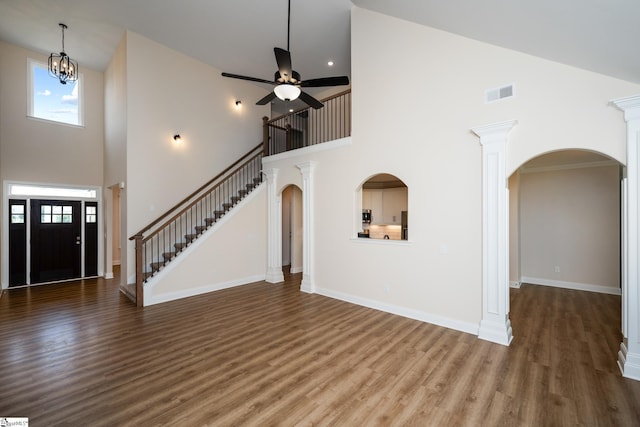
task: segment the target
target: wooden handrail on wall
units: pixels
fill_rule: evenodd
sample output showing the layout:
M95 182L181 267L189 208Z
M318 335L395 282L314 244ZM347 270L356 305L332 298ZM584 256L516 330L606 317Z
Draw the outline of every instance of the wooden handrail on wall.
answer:
M299 109L273 119L263 118L263 132L264 156L272 155L325 142L351 136L351 90L349 89L320 100L326 105L317 111L309 107Z

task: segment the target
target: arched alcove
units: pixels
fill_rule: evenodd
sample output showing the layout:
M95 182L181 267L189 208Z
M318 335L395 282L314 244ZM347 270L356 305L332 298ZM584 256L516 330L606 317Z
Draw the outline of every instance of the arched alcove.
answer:
M362 221L358 233L358 237L365 238L396 240L408 240L408 187L403 181L394 175L383 173L371 176L364 181L359 189L361 193L362 203L361 217L356 222Z

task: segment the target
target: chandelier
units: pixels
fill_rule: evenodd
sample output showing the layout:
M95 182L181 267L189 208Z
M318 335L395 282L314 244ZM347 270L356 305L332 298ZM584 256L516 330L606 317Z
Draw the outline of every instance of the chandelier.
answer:
M62 32L62 49L60 53L51 53L48 60L48 68L50 76L58 78L61 84L66 84L68 81L73 82L78 80L78 67L77 62L72 60L64 51L64 31L68 27L64 24L59 22Z

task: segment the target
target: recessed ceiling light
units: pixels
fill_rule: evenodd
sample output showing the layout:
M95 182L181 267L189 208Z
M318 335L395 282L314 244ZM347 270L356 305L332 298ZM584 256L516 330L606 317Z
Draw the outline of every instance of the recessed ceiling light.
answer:
M293 112L295 110L291 108L290 110L289 108L289 112Z
M333 66L334 64L334 62L332 61L328 61L328 66Z

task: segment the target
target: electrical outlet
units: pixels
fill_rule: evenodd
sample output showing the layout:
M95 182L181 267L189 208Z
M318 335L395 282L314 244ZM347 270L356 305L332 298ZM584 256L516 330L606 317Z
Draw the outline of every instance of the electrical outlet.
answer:
M560 268L559 266L555 266L554 269L555 273L560 273Z

